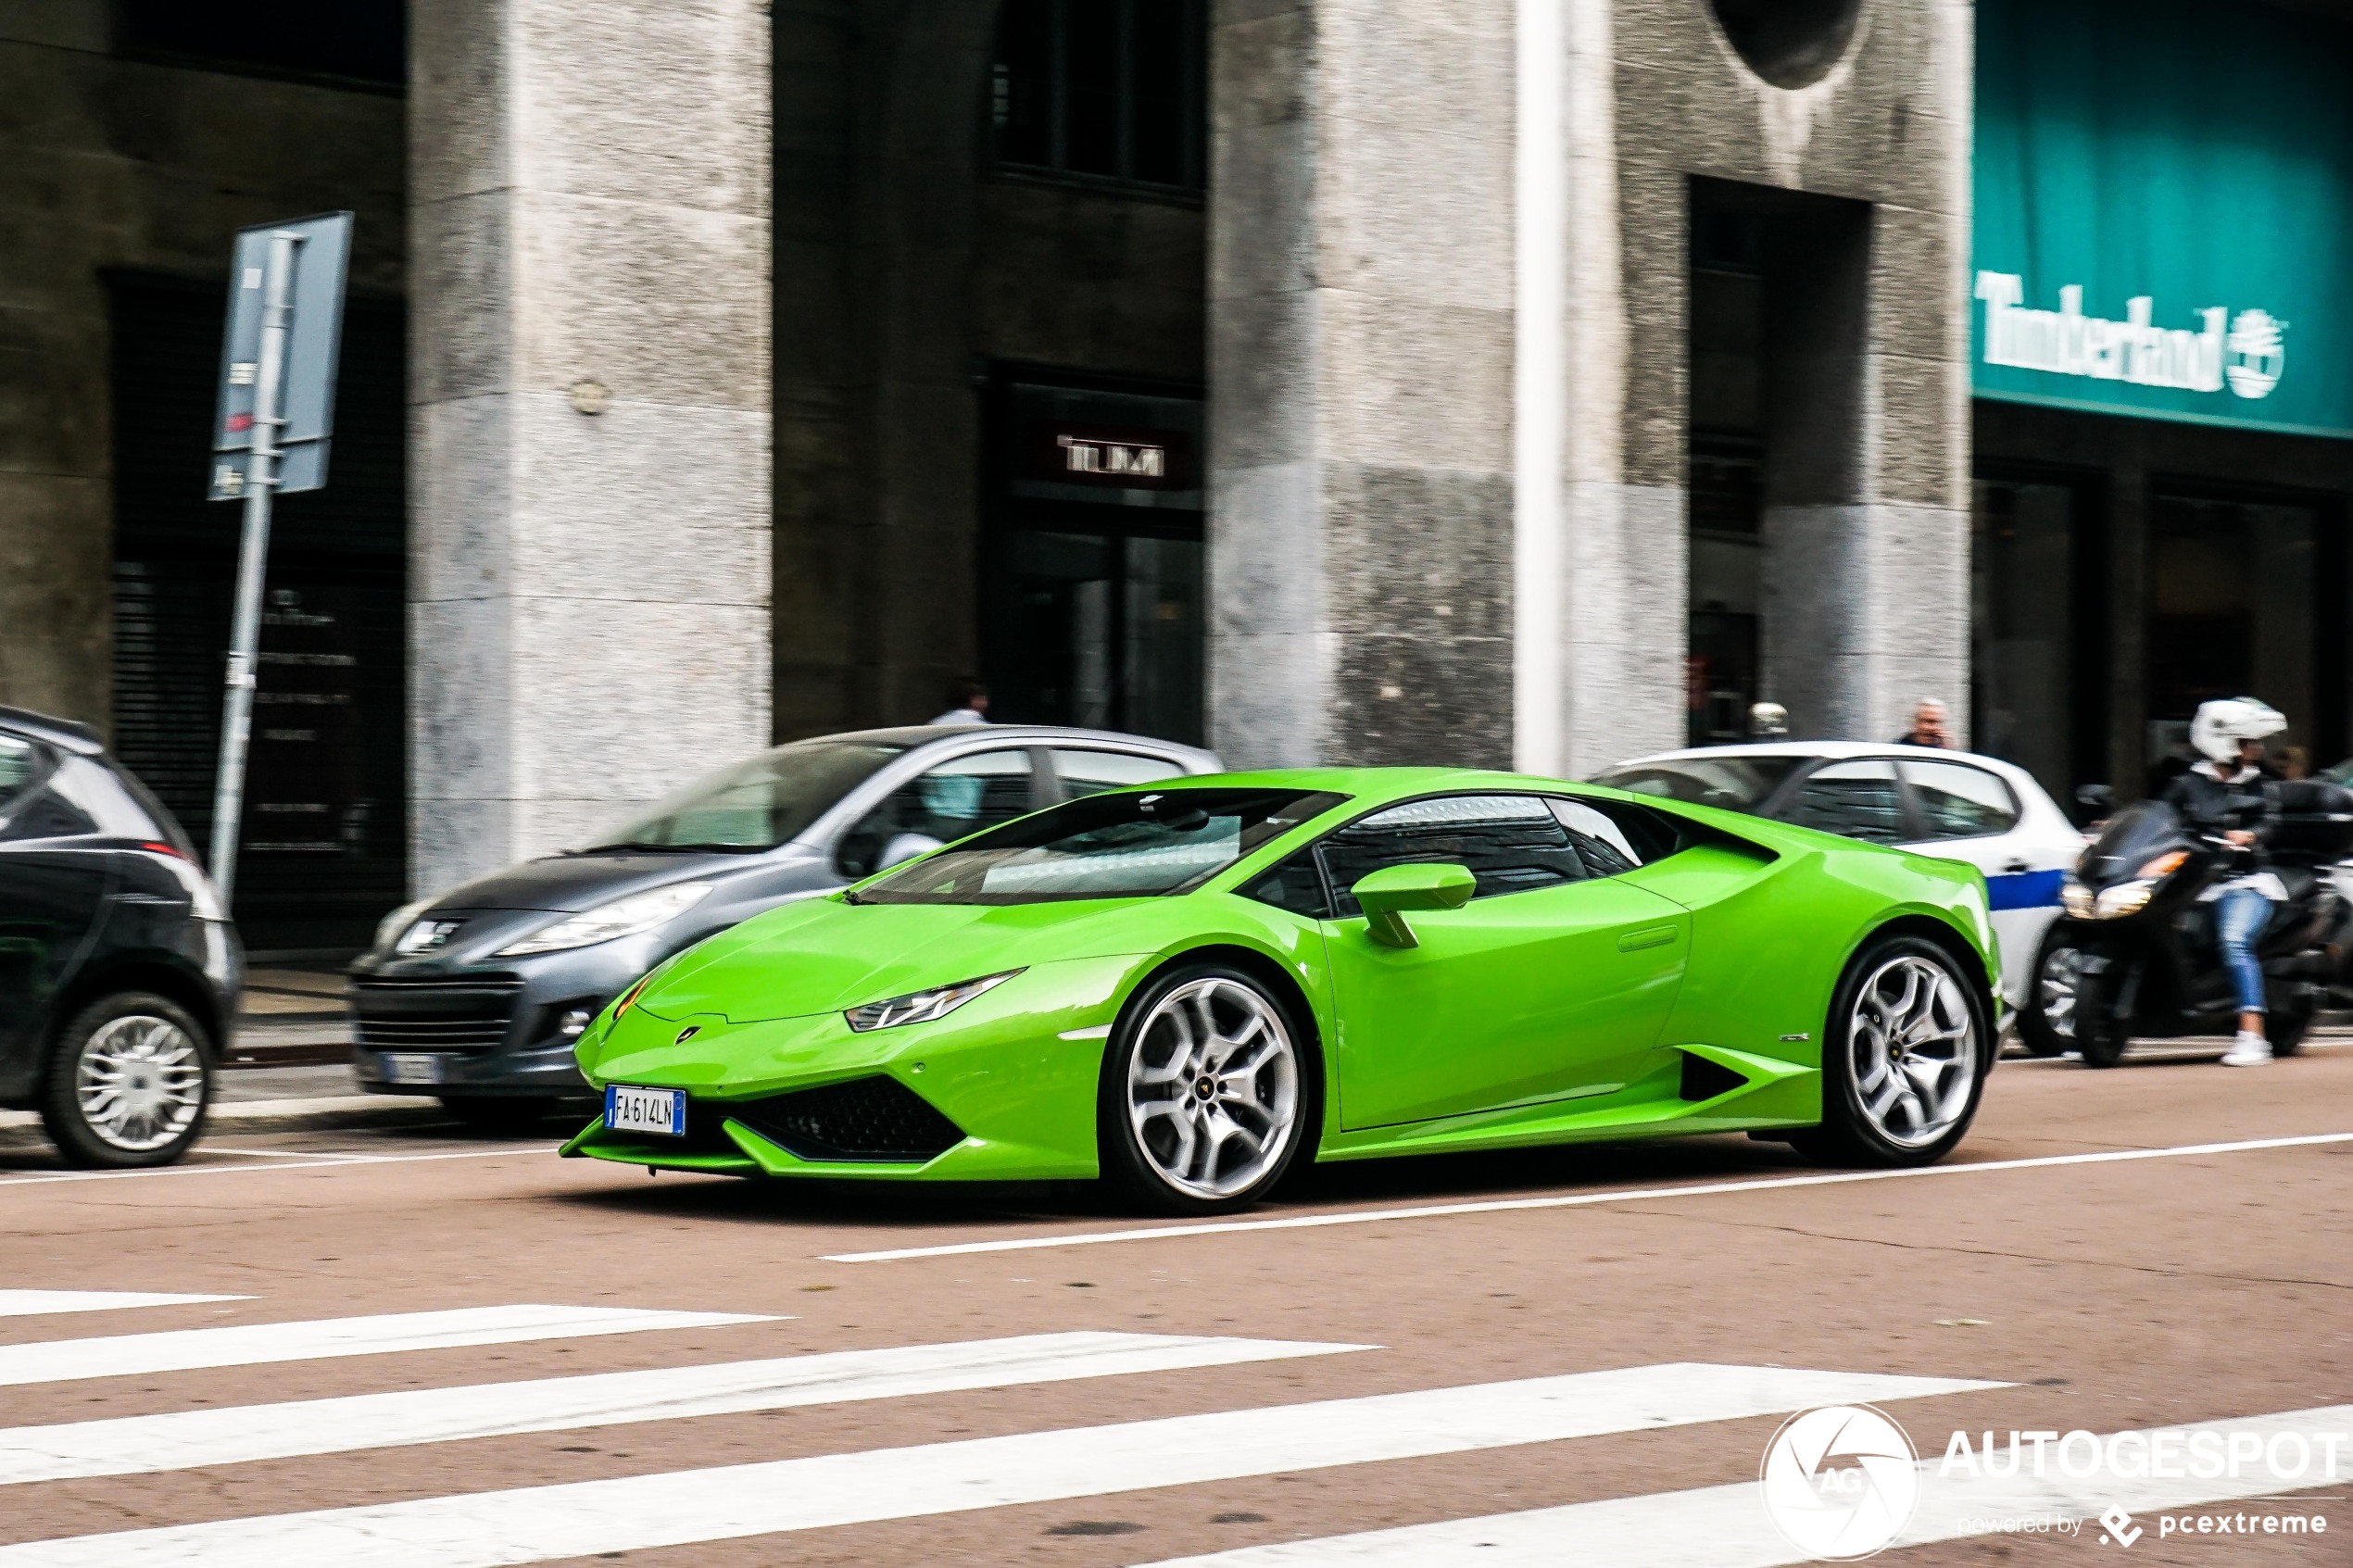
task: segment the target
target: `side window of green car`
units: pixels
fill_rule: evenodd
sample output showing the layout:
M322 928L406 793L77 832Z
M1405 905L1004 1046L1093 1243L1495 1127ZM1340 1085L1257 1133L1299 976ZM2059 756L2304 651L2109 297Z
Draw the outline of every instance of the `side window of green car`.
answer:
M1361 913L1350 888L1365 875L1389 866L1421 863L1453 863L1466 866L1476 877L1475 897L1489 897L1585 879L1588 871L1569 835L1541 797L1527 794L1439 797L1387 808L1330 834L1317 847L1340 919Z

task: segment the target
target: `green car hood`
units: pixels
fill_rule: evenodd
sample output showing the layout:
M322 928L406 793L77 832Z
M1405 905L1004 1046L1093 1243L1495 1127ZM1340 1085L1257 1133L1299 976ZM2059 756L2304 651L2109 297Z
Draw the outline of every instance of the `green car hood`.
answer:
M1013 906L920 905L854 905L830 897L791 904L764 913L690 949L660 973L639 997L635 1007L667 1021L718 1014L737 1024L823 1013L1051 960L1154 949L1145 929L1166 899L1086 900Z

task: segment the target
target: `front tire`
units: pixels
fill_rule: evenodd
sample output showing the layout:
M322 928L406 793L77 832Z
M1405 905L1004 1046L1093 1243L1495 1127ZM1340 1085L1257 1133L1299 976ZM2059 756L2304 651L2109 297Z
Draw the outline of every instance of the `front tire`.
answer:
M1985 998L1946 950L1922 938L1898 935L1871 941L1851 962L1836 991L1825 1033L1822 1073L1823 1122L1794 1139L1802 1152L1824 1162L1891 1168L1929 1165L1946 1156L1965 1136L1981 1099L1994 1036Z
M94 1001L69 1019L52 1043L39 1108L45 1132L67 1163L83 1167L140 1168L168 1165L182 1158L203 1131L213 1089L214 1059L209 1035L185 1010L163 996L124 991Z
M1305 1031L1290 1008L1256 977L1224 964L1197 964L1171 970L1138 991L1123 1010L1106 1049L1099 1093L1098 1152L1103 1175L1126 1195L1152 1211L1205 1216L1244 1209L1272 1191L1315 1131L1315 1080Z

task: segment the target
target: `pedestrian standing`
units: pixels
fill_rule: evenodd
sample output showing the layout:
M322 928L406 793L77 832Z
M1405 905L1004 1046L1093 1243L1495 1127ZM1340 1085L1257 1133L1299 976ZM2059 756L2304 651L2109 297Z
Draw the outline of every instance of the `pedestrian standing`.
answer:
M947 693L948 709L928 721L937 727L988 724L988 694L987 686L975 678L964 677L951 682Z
M1940 698L1931 696L1921 697L1916 705L1910 730L1894 740L1896 745L1939 748L1955 748L1956 743L1949 726L1949 713L1946 704Z

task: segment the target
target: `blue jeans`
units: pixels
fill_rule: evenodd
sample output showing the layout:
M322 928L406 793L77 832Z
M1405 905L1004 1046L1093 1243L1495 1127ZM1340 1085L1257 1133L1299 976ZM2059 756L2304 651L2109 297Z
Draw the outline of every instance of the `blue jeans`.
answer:
M2267 1010L2263 972L2252 948L2270 917L2272 902L2256 888L2244 887L2225 892L2214 903L2215 931L2223 963L2233 980L2240 1012L2264 1013Z

